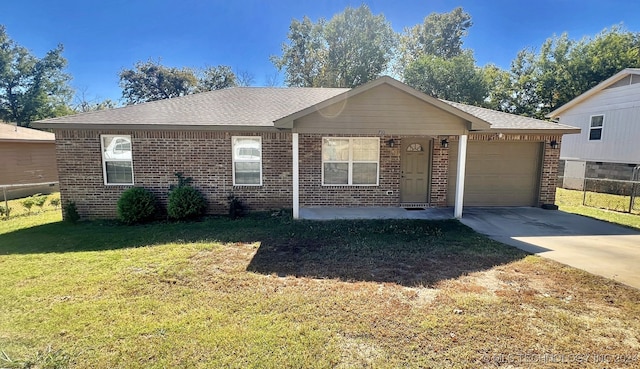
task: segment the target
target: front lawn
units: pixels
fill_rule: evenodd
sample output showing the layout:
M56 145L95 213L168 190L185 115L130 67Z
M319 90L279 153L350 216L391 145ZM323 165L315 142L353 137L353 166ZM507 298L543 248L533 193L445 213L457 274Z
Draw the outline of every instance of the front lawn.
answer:
M294 222L285 214L259 214L237 221L214 217L191 223L157 223L140 226L125 226L109 221L84 222L74 225L61 222L58 211L0 221L0 367L93 368L398 368L470 368L504 366L546 368L553 359L568 367L637 367L640 362L640 291L523 252L482 237L456 221L364 221Z

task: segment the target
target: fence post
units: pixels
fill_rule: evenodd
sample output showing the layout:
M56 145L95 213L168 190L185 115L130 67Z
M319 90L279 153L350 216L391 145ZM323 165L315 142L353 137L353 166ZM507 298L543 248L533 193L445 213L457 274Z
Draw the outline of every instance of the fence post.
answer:
M8 219L9 216L9 210L7 197L6 192L6 187L3 186L3 196L5 204L5 208L6 212L5 214Z
M583 200L582 205L585 206L586 206L586 195L587 185L586 187L587 182L587 178L585 177L583 181Z

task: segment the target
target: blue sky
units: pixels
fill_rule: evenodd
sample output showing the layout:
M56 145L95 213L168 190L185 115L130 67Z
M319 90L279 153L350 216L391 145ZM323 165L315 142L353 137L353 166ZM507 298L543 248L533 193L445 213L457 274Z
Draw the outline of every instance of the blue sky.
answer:
M473 23L463 47L473 49L478 65L493 63L506 69L519 50L526 47L539 47L546 38L566 32L575 39L594 35L606 28L622 23L630 31L640 31L640 0L483 0L364 0L225 0L107 0L102 2L82 0L4 0L0 10L0 23L5 26L10 37L39 56L61 43L65 46L64 56L69 60L68 72L73 76L72 87L85 92L87 99L121 99L121 91L118 85L118 72L124 68L131 68L136 61L161 58L164 65L199 67L223 64L249 72L255 76L255 85L263 85L267 77L277 72L269 60L270 55L279 54L292 18L300 19L306 15L315 21L321 17L328 19L348 6L356 7L366 2L374 14L383 13L396 31L418 24L431 12L447 12L460 5L471 15Z

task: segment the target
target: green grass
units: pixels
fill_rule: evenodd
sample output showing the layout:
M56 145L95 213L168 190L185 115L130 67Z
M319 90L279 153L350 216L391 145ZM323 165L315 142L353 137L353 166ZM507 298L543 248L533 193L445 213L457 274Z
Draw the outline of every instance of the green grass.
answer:
M522 252L487 239L455 221L366 221L294 222L286 215L256 214L238 221L212 217L196 222L125 226L113 221L81 222L75 225L61 222L59 210L0 221L0 367L97 368L216 368L395 368L399 367L472 368L493 365L501 354L535 353L564 354L590 353L637 354L640 344L639 291ZM544 368L545 363L534 363L525 367ZM582 367L603 367L594 363Z
M556 203L562 211L583 215L610 222L636 228L640 228L640 215L620 212L606 209L612 209L621 208L622 204L626 201L626 209L628 209L628 205L629 198L624 199L620 196L607 194L591 193L587 193L588 197L588 204L593 206L583 206L583 191L570 190L558 188L556 194Z

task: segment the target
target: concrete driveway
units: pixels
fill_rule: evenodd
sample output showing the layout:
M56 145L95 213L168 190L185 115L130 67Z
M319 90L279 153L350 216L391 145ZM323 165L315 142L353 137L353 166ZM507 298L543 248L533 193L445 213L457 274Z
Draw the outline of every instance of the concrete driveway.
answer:
M558 211L546 210L538 208L465 208L461 222L469 227L498 241L553 260L602 276L613 279L636 288L640 288L640 232L631 229L581 216Z

